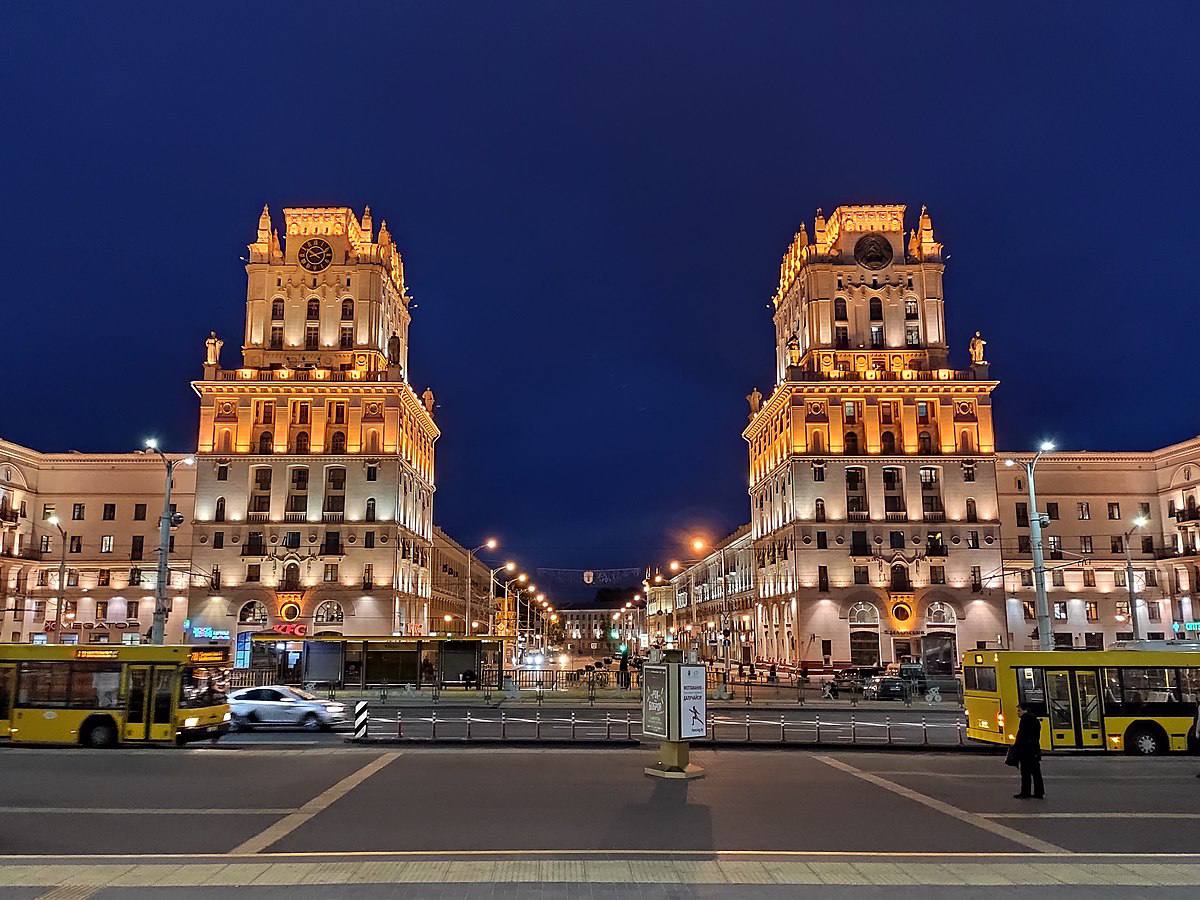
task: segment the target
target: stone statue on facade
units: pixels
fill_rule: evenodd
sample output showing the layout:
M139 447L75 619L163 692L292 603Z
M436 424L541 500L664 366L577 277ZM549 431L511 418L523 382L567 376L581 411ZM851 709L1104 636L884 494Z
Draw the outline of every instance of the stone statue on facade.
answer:
M212 331L205 342L206 351L205 366L219 366L219 361L221 349L223 345L223 341L217 337L215 331Z
M435 405L435 397L431 388L427 387L424 391L421 396L422 401L428 413L432 416Z
M401 341L397 334L393 331L387 342L387 356L389 365L397 366L401 365Z
M789 362L789 366L794 367L799 365L801 356L801 349L797 334L794 333L789 339L786 346Z
M761 392L755 387L750 394L746 397L750 410L750 415L753 416L757 414L761 408L762 398Z
M980 331L976 331L969 343L968 349L972 365L978 365L985 364L985 352L986 342L981 336Z

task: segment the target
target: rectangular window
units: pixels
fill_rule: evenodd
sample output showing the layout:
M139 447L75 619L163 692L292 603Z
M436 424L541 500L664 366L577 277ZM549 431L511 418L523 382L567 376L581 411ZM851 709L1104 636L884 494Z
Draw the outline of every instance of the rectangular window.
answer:
M903 531L891 531L889 538L889 545L891 549L905 549L905 536Z
M228 481L229 469L228 464L218 464L216 472L216 481Z
M1032 571L1028 569L1022 569L1020 572L1020 582L1022 586L1027 587L1032 586L1033 582Z
M261 569L260 564L255 563L253 564L247 564L245 578L246 582L252 582L256 583L260 581L261 575Z
M76 587L79 583L79 570L71 568L67 570L67 587ZM67 610L71 612L75 612L75 601L66 601Z
M102 587L109 586L111 582L111 573L109 569L100 569L97 573L97 586Z
M213 549L223 549L224 545L224 531L216 531L213 535L213 544L212 542Z
M345 325L340 328L339 337L339 348L345 350L353 349L354 344L353 335L353 326Z
M56 511L55 505L51 504L43 504L42 511L42 520L47 521L56 514L55 509Z
M139 601L128 601L126 604L126 619L132 621L137 621L139 618Z
M1114 554L1122 554L1124 551L1124 538L1120 535L1110 537L1110 542L1111 552Z
M911 347L918 347L920 344L920 331L918 326L908 326L906 329L906 346Z
M1085 587L1095 587L1096 585L1095 570L1090 568L1085 568L1083 572L1083 582Z
M1088 535L1080 536L1080 552L1084 554L1089 554L1093 552L1093 544L1092 537Z
M139 503L134 505L134 514L133 519L136 521L142 521L146 520L147 514L147 505L143 503Z
M870 344L872 348L878 349L884 347L884 330L882 325L876 324L870 325Z
M945 567L939 565L937 566L930 566L930 584L946 584L945 571Z
M115 535L102 535L100 542L100 553L105 554L112 553L114 549Z
M1025 621L1035 621L1037 618L1035 601L1031 600L1023 600L1021 602L1023 613L1023 617Z
M853 576L855 584L869 584L869 571L867 566L861 566L857 565L853 567Z
M1085 612L1087 621L1093 623L1099 621L1098 601L1085 601Z
M273 325L270 330L269 349L275 350L279 350L283 349L283 326Z
M1051 572L1053 586L1061 587L1065 585L1064 574L1061 569L1056 569Z
M376 532L372 530L369 530L364 533L364 548L371 549L375 547L375 538Z
M366 469L366 481L370 482L374 482L378 480L378 466L370 465Z
M1153 541L1152 537L1147 536L1141 538L1141 552L1144 554L1151 554L1154 552Z
M1121 517L1119 502L1110 502L1107 504L1108 512L1108 518L1111 520L1119 520Z
M96 608L95 617L97 621L103 621L107 620L108 614L108 601L100 600L96 602Z
M962 470L964 483L974 483L976 480L976 472L974 464L965 464Z
M1077 502L1077 515L1079 520L1090 520L1090 507L1089 503L1085 501Z
M980 549L980 543L979 532L975 530L972 530L967 532L967 549Z
M69 539L69 552L73 554L78 554L82 552L82 537L77 535L71 535Z
M824 465L818 465L813 465L812 473L814 482L821 482L825 481L825 469Z
M982 590L982 584L981 567L977 566L972 566L970 571L971 581L971 590L974 592L978 592Z
M284 547L290 549L298 549L300 546L301 536L300 532L290 531L284 534L283 545Z
M818 567L818 589L822 591L828 591L829 589L828 567L823 565Z
M816 534L816 543L817 549L827 549L828 545L827 538L827 532L823 531L818 531Z
M104 503L102 510L102 520L107 521L112 521L116 519L116 503Z
M1018 538L1018 553L1023 554L1027 554L1031 553L1031 541L1029 535L1020 535Z
M1159 603L1155 601L1148 601L1146 605L1148 621L1153 622L1161 622L1161 607Z
M1068 617L1067 612L1067 603L1064 601L1053 601L1053 619L1060 621L1066 621Z
M1024 502L1017 502L1015 505L1016 523L1018 527L1026 528L1029 527L1029 522L1028 505Z
M1153 569L1147 569L1144 574L1145 585L1148 587L1157 587L1158 585L1157 570Z
M318 349L319 341L318 325L314 324L308 324L305 330L305 350L314 350Z
M129 586L137 586L142 584L142 573L141 569L137 567L130 568L129 579Z
M1148 520L1151 516L1151 505L1147 502L1139 502L1139 516Z
M338 578L338 565L333 563L327 563L324 567L324 571L323 580L328 583L331 582L336 582Z
M1049 520L1059 520L1059 504L1056 502L1048 502L1046 505L1046 513Z
M140 535L132 536L130 560L142 560L144 552L144 536Z
M85 505L81 503L74 503L72 509L72 521L82 521L85 517Z
M373 565L368 563L363 565L363 574L362 578L364 587L369 587L373 586Z
M1114 585L1118 587L1126 587L1127 582L1125 569L1113 569L1114 581Z
M844 326L835 326L835 347L839 349L849 349L848 329Z
M1062 538L1058 535L1047 535L1048 549L1052 558L1058 559L1062 557Z

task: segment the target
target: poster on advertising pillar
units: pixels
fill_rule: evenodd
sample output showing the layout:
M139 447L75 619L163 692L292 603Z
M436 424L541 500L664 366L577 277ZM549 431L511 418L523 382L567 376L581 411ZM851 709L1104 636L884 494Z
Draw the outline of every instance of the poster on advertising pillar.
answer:
M707 737L706 694L706 670L702 665L680 665L679 711L679 740L703 738Z
M643 698L643 720L642 733L646 736L666 740L670 739L667 710L668 700L668 667L664 665L654 665L648 664L643 666L642 676Z

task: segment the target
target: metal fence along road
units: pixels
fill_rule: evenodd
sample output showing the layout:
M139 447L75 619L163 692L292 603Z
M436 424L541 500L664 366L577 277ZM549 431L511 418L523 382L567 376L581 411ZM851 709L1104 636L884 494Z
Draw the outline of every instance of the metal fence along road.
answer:
M458 742L476 741L495 742L636 742L642 740L640 713L633 711L574 710L561 712L544 710L457 710L445 713L436 709L417 711L400 709L370 715L367 741ZM954 748L965 746L965 721L960 715L900 711L895 715L871 711L860 714L855 712L800 714L792 711L777 714L760 710L746 713L709 712L706 742L775 745L834 745Z

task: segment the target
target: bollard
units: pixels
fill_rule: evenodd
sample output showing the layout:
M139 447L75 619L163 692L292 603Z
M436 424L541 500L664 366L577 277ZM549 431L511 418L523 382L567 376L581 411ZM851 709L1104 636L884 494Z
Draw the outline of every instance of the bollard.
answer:
M632 739L631 734L631 713L627 711L626 720L626 739L627 741Z
M570 739L573 740L576 738L576 713L573 709L571 712Z
M786 731L785 718L784 714L780 714L780 743L786 743Z
M435 707L431 712L431 740L436 740L437 718L437 711Z
M471 714L470 710L467 709L465 723L466 721L466 733L465 735L467 740L471 740L471 731L472 721Z
M747 713L745 718L746 720L745 724L746 728L746 741L749 742L751 741L751 717L749 713Z
M535 713L535 739L540 741L541 735L541 712L539 708Z
M611 714L606 711L605 722L605 741L609 740L611 736Z
M353 739L356 741L364 740L368 737L369 721L369 704L365 701L358 701L355 705Z
M381 685L379 692L379 699L381 703L386 702L387 694L386 685Z
M716 741L715 724L715 719L713 714L709 713L707 717L707 728L706 730L710 740Z
M403 725L402 710L398 709L397 712L397 739L403 739Z
M850 718L850 741L852 744L856 744L856 719L855 714L851 711Z
M885 716L886 732L886 742L888 745L892 744L892 737L891 720L890 715Z
M961 746L963 743L963 724L961 719L956 721L957 742Z
M922 734L922 745L928 745L929 742L928 737L927 723L925 714L922 714L921 720Z
M500 736L501 740L506 740L506 712L501 710L500 727Z
M819 712L815 717L815 743L820 744L821 742L821 726Z

